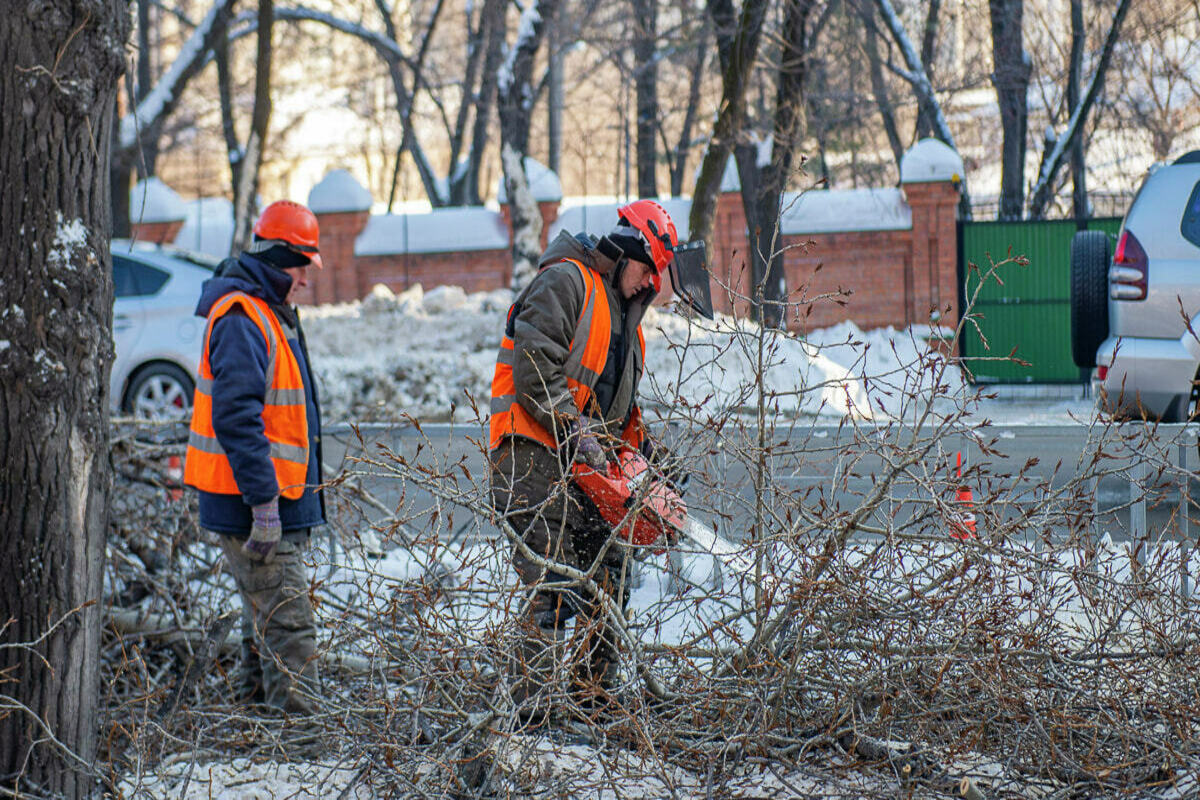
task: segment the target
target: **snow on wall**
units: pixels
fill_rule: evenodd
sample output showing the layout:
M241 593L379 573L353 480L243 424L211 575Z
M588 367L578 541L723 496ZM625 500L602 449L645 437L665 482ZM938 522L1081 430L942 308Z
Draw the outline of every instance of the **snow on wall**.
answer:
M900 179L902 184L912 183L959 181L965 173L964 164L961 157L953 148L936 139L926 138L918 142L902 156L900 164Z
M318 183L313 187L308 196L307 205L315 214L369 211L374 201L370 192L360 184L348 170L338 169L330 172Z
M232 203L224 198L202 198L185 204L186 214L183 225L173 243L185 249L206 253L218 258L224 258L229 255L233 236L233 212Z
M365 228L356 241L355 256L385 255L407 253L431 253L507 249L509 245L509 231L501 213L484 207L456 207L436 209L425 213L378 215L370 218Z
M187 206L180 196L160 179L152 176L138 182L130 191L130 218L133 223L149 223L172 222L186 219Z
M784 194L781 233L787 235L859 231L890 230L907 230L912 228L911 210L899 188L871 188L846 190L812 190L801 193L791 192Z
M584 198L567 198L560 209L557 219L550 224L549 235L551 240L561 231L565 230L571 234L585 232L600 237L610 232L617 223L617 209L633 201L619 201L607 198L588 197ZM688 223L691 205L691 198L656 198L658 202L664 207L675 224L680 242L688 240Z
M561 184L558 175L532 157L526 156L524 160L524 166L534 200L538 202L557 202L562 200L563 196ZM503 174L498 180L497 202L501 204L507 203L507 198Z

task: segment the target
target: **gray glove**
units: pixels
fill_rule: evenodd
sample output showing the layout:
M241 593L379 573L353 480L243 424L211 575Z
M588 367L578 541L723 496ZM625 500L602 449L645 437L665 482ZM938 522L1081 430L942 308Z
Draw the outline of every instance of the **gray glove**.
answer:
M250 536L243 545L242 551L249 559L269 563L273 560L276 548L281 539L282 533L277 497L268 502L253 507L253 522Z
M604 468L607 461L604 448L600 441L601 425L595 421L580 416L572 423L570 437L573 462L584 463L593 469L600 470Z

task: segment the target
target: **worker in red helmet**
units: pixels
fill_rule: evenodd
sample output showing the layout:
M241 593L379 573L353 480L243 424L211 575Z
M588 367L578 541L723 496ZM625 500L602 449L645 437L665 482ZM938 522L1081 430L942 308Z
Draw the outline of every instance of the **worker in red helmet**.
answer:
M553 672L563 648L570 648L576 668L571 678L575 707L612 704L617 681L618 640L599 595L553 569L557 563L592 574L595 584L623 611L628 599L624 549L613 544L613 530L601 519L593 503L568 478L573 463L584 463L598 469L621 447L642 448L646 441L636 395L644 369L645 345L640 323L662 281L679 238L667 210L653 200L641 200L619 208L615 227L601 239L561 232L539 261L539 272L509 310L492 383L489 443L493 506L522 538L513 555L514 570L531 592L512 675L512 696L523 720L542 720L558 703ZM568 640L568 623L575 617L574 638Z
M244 702L262 702L290 713L312 714L316 694L315 625L303 555L312 529L325 523L324 499L316 488L322 483L319 404L299 315L294 305L297 291L307 285L309 267L320 267L318 220L308 208L287 200L268 205L254 226L252 244L237 257L224 260L203 287L196 314L207 319L198 373L185 466L185 483L199 491L200 526L216 535L241 594L244 648L237 693Z

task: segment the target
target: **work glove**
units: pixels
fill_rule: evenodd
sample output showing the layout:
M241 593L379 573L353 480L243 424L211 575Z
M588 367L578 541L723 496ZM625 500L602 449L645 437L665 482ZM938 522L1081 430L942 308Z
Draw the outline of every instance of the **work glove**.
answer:
M648 463L659 473L664 481L681 496L685 493L692 474L683 468L682 460L672 455L659 443L652 439L648 435L643 437L639 450Z
M277 497L266 503L252 507L253 521L250 536L243 545L242 551L251 560L269 563L273 560L276 548L281 539L282 531Z
M602 428L601 424L594 420L580 416L571 424L569 439L572 449L573 462L586 464L593 469L600 470L604 468L606 463L605 451L600 439Z

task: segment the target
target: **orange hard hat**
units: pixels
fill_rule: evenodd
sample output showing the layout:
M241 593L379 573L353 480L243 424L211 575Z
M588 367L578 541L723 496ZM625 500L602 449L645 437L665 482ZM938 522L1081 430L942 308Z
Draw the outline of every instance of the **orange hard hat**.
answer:
M282 199L267 206L254 225L253 232L257 239L263 242L281 243L296 251L309 257L311 264L319 268L323 265L318 254L319 246L319 228L317 218L305 205Z
M652 259L655 272L653 279L655 293L661 289L661 278L674 256L674 249L678 244L677 230L673 221L664 207L654 200L644 199L636 201L618 209L619 218L638 232Z

